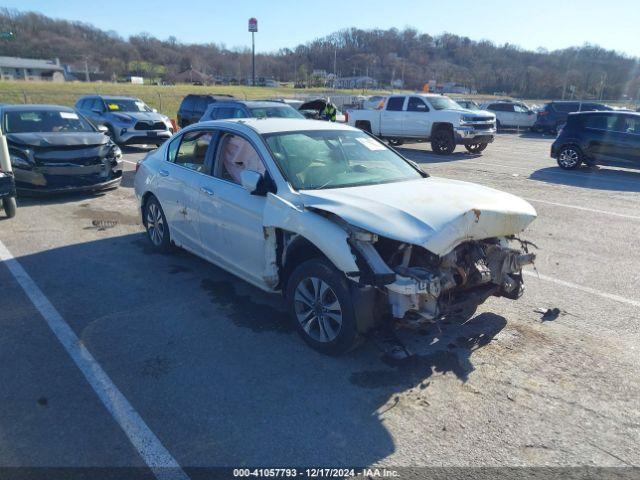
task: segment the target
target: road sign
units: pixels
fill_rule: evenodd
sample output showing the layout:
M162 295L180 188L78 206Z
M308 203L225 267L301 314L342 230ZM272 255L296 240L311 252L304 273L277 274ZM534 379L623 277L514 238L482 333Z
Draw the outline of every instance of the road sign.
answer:
M258 30L258 26L257 19L255 18L250 18L248 22L248 31L251 32L257 32Z

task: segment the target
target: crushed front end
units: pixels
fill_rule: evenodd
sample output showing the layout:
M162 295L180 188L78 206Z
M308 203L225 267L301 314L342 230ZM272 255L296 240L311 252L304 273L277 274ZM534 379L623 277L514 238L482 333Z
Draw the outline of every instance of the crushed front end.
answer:
M462 242L446 255L438 256L420 246L389 239L365 232L352 229L350 235L350 243L359 261L360 272L359 283L363 285L374 285L386 299L387 313L396 319L404 319L414 322L433 321L463 312L472 312L490 296L501 296L513 299L519 298L523 291L522 267L534 262L536 256L528 251L528 243L520 241L514 237L502 237Z

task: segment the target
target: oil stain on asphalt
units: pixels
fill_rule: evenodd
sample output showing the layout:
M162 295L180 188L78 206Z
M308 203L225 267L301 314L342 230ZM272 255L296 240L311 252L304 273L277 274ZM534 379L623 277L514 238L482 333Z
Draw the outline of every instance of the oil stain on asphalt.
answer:
M251 295L238 294L232 282L228 280L218 281L204 278L201 283L201 288L209 294L212 303L223 310L226 315L230 317L234 324L240 327L249 329L255 332L266 332L289 333L293 331L286 311L274 307L270 305L254 302Z

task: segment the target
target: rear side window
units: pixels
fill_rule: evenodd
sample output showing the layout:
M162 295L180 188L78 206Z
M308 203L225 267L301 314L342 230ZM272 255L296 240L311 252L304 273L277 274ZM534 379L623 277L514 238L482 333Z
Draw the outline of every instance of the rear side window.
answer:
M387 103L387 106L386 110L391 111L402 111L402 110L404 103L405 97L390 97Z
M599 130L614 131L618 117L613 115L607 115L603 114L601 115L587 115L583 123L585 128Z
M213 138L213 132L209 131L193 131L183 135L178 147L176 141L169 146L169 160L178 165L200 172L204 172L207 151Z
M102 112L105 110L104 105L104 104L101 98L94 98L90 106L91 110L97 110Z
M194 111L204 113L209 103L206 97L198 97L196 103L195 101Z
M554 105L555 110L559 112L566 113L575 112L579 110L579 104L577 103L559 103Z
M515 107L511 104L503 103L496 103L498 104L493 104L488 107L489 111L490 110L501 112L513 112Z
M184 98L180 109L183 110L189 110L193 109L193 105L195 102L194 96L189 95Z

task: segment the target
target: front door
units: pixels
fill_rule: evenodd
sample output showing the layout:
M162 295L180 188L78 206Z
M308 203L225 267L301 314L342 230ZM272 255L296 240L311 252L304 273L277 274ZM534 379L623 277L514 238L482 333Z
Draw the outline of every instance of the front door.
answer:
M252 195L240 185L240 175L243 170L252 170L264 174L265 170L263 161L250 141L245 137L229 132L221 132L216 150L212 173L200 179L199 188L199 228L200 242L205 255L212 261L257 285L264 285L265 261L265 242L263 226L263 214L266 198L262 196Z
M414 97L409 97L406 110L403 117L403 130L407 136L421 138L427 138L430 136L431 128L431 119L430 110L424 100L416 96Z

